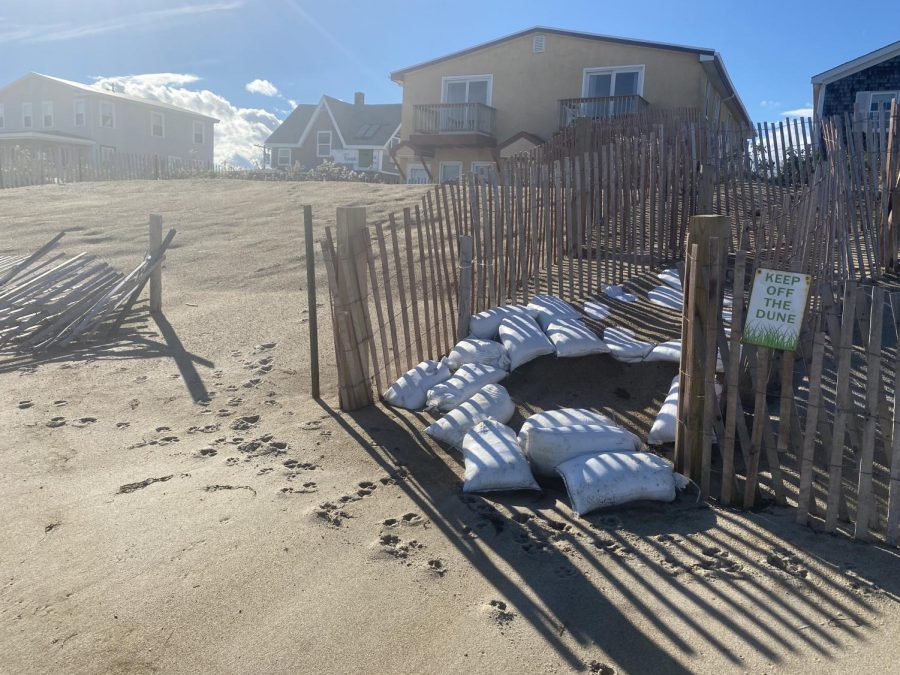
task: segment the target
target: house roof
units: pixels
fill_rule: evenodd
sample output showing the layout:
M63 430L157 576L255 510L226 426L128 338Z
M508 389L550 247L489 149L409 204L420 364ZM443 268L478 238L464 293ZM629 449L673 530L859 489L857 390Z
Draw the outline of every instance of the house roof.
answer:
M310 126L320 114L327 114L331 118L343 145L347 147L365 147L380 148L386 145L397 131L400 125L402 104L364 104L358 105L325 95L318 104L300 104L265 141L265 145L301 145Z
M810 81L814 84L827 84L835 81L900 55L900 40L828 70L813 76Z
M536 26L512 34L437 58L417 64L392 72L390 76L393 81L401 83L406 73L429 66L532 34L548 34L587 39L675 51L709 55L717 54L714 49L651 41L575 31L540 26Z
M211 116L181 107L155 100L128 95L99 88L95 86L67 80L35 72L31 72L0 89L0 95L8 88L29 78L39 78L57 83L95 95L134 102L154 107L171 110L203 118L217 123L219 120Z
M318 104L299 104L291 113L275 130L265 141L266 144L297 144L304 132L318 107Z

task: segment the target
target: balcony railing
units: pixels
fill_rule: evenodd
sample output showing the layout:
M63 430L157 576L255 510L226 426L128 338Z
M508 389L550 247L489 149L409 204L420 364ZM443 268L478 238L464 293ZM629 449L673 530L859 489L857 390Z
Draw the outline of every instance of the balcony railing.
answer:
M423 135L446 134L478 134L492 137L494 133L495 115L496 109L481 103L442 103L419 105L414 106L414 133Z
M584 117L593 119L615 117L640 112L649 106L648 102L639 95L626 95L622 96L596 97L565 99L560 100L560 129L569 126L579 117Z

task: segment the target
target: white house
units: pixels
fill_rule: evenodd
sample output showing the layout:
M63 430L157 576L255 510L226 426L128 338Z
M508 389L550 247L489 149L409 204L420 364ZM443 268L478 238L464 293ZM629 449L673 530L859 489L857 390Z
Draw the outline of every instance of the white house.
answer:
M34 158L41 153L59 153L64 162L79 160L100 161L109 160L117 153L124 153L156 156L170 166L189 167L210 165L213 161L213 130L217 119L172 105L32 72L0 89L0 158L15 151L24 151Z

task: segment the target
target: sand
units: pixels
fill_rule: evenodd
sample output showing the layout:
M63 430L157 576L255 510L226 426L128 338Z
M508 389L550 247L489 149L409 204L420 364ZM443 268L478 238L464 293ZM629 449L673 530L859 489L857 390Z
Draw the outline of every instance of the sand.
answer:
M633 673L892 672L900 655L900 562L897 552L793 525L792 511L770 506L750 514L697 503L692 492L665 506L642 504L577 518L570 511L561 485L550 482L542 495L463 496L461 458L421 436L431 417L376 406L351 415L337 412L323 268L318 273L323 330L323 401L308 398L305 270L300 204L312 203L318 229L333 223L335 205L368 204L371 221L416 199L421 187L344 184L271 184L219 180L88 184L0 191L0 254L28 252L66 227L65 251L95 253L121 269L130 268L145 249L147 213L156 212L179 231L163 274L165 318L153 320L143 304L118 343L32 361L0 364L0 579L0 671L13 673L186 672L421 673L626 672ZM504 383L520 404L518 422L531 406L582 405L614 413L631 428L648 428L676 369L673 364L620 364L605 356L560 363L545 358L521 368Z

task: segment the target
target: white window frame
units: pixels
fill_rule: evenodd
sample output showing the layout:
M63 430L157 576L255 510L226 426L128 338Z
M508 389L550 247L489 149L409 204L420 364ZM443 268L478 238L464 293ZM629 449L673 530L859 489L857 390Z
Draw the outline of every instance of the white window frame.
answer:
M116 153L116 149L114 146L102 145L101 144L100 148L100 158L102 162L110 162L113 158Z
M33 104L30 102L22 102L22 129L30 129L34 127L33 110Z
M487 95L486 106L492 106L493 74L484 74L480 75L442 76L442 84L441 103L447 103L448 84L458 82L467 82L467 93L466 98L468 98L468 82L477 81L487 80Z
M603 74L611 74L610 94L612 97L615 90L615 77L618 72L638 72L638 79L636 95L643 97L644 85L645 65L636 65L605 67L592 67L583 69L582 94L582 98L588 98L588 84L590 75Z
M461 180L463 172L463 165L462 161L441 161L439 164L438 180L440 184L451 181L444 179L444 168L454 166L458 167L458 177L454 180Z
M75 98L73 104L73 126L77 128L81 128L86 126L86 116L87 106L85 98ZM78 119L79 111L79 104L81 107L81 122L80 125Z
M276 148L276 158L277 166L281 167L284 166L291 167L291 148L285 147ZM282 161L283 157L286 161Z
M474 175L482 168L488 168L492 172L492 176L495 181L497 178L497 164L493 161L472 161L470 164L470 173Z
M359 170L374 170L377 168L378 158L377 149L373 148L358 148L356 152L356 168ZM363 167L360 162L360 152L364 152L363 151L372 152L372 160L370 165L366 167Z
M5 127L5 105L2 103L0 103L0 129L6 128Z
M877 91L858 91L855 95L855 102L862 114L861 122L865 131L869 126L870 117L872 113L871 109L872 99L875 96L890 96L897 99L899 105L900 103L900 90L881 90Z
M158 138L165 138L165 118L164 113L157 111L150 111L150 133L151 137ZM159 124L161 132L160 134L155 134L154 131L155 126L154 121L154 116L159 116L160 124Z
M116 116L115 103L110 101L100 101L99 108L98 126L102 128L115 129L116 127ZM104 124L104 107L108 107L109 111L110 124Z
M49 101L42 101L41 108L42 128L53 128L55 125L55 118L53 100ZM49 116L49 124L46 122Z
M192 140L195 145L205 145L205 125L203 121L199 120L193 120L192 129ZM197 141L198 129L200 130L199 137L200 135L200 142Z
M427 184L429 181L428 173L423 163L420 163L411 163L407 164L406 168L407 184ZM424 172L425 176L425 183L413 183L411 180L413 170L420 170Z
M325 131L317 131L316 142L316 156L320 158L332 157L332 141L333 143L332 133L329 129ZM327 152L323 154L321 151L321 146L325 144L320 139L323 134L328 134L328 139L327 144L328 148Z

